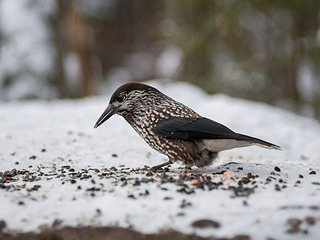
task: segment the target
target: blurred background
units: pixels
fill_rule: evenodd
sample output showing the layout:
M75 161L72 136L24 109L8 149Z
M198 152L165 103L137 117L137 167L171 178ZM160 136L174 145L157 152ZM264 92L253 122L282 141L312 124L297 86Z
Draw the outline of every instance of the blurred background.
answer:
M282 1L276 0L157 0L89 0L0 0L0 100L5 101L23 99L32 99L79 98L102 93L110 86L131 81L141 81L156 78L169 78L193 83L209 93L224 93L231 96L269 103L320 120L320 0L303 1L299 0Z

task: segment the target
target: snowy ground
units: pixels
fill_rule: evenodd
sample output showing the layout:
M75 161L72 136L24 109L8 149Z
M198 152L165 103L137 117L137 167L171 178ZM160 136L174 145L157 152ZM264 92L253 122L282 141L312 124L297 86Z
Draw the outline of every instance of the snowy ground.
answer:
M123 227L130 227L141 232L150 233L169 228L188 233L195 233L203 236L232 237L236 235L246 235L253 239L265 239L269 238L284 239L318 239L320 232L320 125L316 121L304 118L264 104L235 99L221 95L209 96L193 86L182 83L161 85L156 82L150 83L167 94L191 107L199 113L224 124L238 132L258 137L281 146L283 151L272 151L256 147L230 150L222 153L214 165L205 169L194 168L187 173L179 164L175 164L164 172L151 172L143 166L152 166L167 160L164 156L152 150L121 117L115 116L97 129L93 129L94 124L108 103L110 95L80 100L68 100L47 102L37 101L0 103L0 219L6 222L5 231L37 231L45 226L82 226L91 225L100 226L115 225Z

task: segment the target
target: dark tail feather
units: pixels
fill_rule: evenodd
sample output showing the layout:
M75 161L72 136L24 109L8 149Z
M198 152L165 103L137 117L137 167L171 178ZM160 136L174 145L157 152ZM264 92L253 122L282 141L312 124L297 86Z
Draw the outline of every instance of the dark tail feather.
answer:
M263 140L249 136L241 134L237 134L236 139L237 140L249 142L251 144L253 144L264 148L271 149L281 150L281 147L277 145L273 144Z

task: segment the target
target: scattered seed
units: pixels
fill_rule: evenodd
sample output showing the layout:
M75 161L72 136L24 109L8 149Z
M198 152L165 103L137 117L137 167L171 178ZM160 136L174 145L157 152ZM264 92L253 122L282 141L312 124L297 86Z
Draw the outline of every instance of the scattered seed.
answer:
M306 223L309 225L314 225L316 223L316 219L314 217L308 216L305 218Z
M278 172L281 172L281 169L277 166L275 166L274 170Z
M191 182L192 185L194 185L198 183L198 180L197 179L193 179Z
M192 227L199 228L218 228L220 227L220 223L212 220L206 219L203 219L195 221L192 223Z
M127 196L129 197L127 198L136 199L134 195L132 194L131 194Z
M192 203L190 202L188 202L184 199L183 198L181 205L180 203L180 208L182 208L191 207L192 205Z
M291 218L287 220L287 224L289 228L286 232L292 234L297 233L301 231L300 226L302 222L301 220L295 218Z
M56 220L52 223L52 227L55 228L60 226L63 222L63 220L58 219L54 219Z

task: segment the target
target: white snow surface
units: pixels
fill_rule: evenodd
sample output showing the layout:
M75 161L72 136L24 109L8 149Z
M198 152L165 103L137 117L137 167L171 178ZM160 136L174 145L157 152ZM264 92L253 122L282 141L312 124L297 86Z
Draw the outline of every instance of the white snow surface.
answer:
M198 189L192 194L185 194L177 191L177 185L168 183L162 184L155 179L155 183L121 186L121 180L101 178L99 176L105 168L139 168L156 165L167 160L165 156L151 149L120 116L114 116L97 129L92 128L110 99L111 91L104 96L95 97L79 100L72 100L5 102L0 102L0 172L13 169L21 170L25 169L31 172L49 174L67 165L79 172L85 169L92 177L72 184L66 168L65 178L47 177L43 176L31 182L20 179L12 183L17 186L27 184L20 190L0 189L0 220L6 220L6 231L38 231L44 225L51 226L56 219L61 220L63 225L74 226L87 226L85 225L131 227L139 232L152 233L170 228L187 233L193 233L203 236L230 237L243 233L254 239L265 239L269 238L282 239L317 239L320 234L320 184L320 166L320 125L316 120L304 118L266 104L252 102L221 95L208 95L194 86L182 82L150 81L148 83L207 117L224 124L235 131L260 138L281 146L282 151L251 147L222 152L216 162L211 166L204 169L193 167L190 172L208 175L226 170L233 172L234 178L221 174L213 175L213 181L223 181L223 186L216 190ZM232 191L222 190L236 184L236 180L246 176L249 172L259 177L254 178L258 187L247 197L234 197ZM200 219L209 219L220 223L220 227L199 229L191 226L193 222ZM291 218L302 220L298 233L288 233L287 221ZM175 178L183 171L180 163L174 163L169 174ZM96 191L94 196L86 189L100 186L103 191ZM316 220L314 224L308 224L305 220L307 216ZM27 191L36 185L42 185L37 191ZM269 184L265 184L270 174L274 177ZM192 205L181 208L183 200ZM281 187L280 191L275 190L276 183ZM281 171L275 171L275 166L279 167ZM97 174L93 169L101 171ZM149 194L144 196L146 189ZM127 196L134 195L135 199Z

